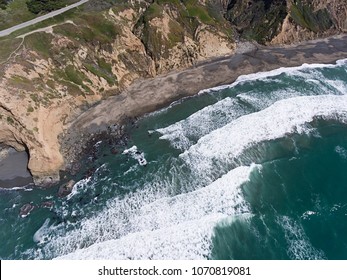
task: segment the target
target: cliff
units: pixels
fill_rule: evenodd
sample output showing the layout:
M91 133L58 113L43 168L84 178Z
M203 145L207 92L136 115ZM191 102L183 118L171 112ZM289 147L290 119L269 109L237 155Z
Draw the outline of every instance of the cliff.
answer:
M254 40L262 44L284 44L345 32L347 27L345 0L341 1L239 0L178 0L134 1L91 0L81 8L24 31L19 35L5 38L0 40L0 142L13 147L18 150L26 150L29 155L28 167L37 185L53 183L59 179L59 171L65 169L69 164L58 139L65 139L73 127L74 120L89 108L111 96L123 98L127 89L137 81L165 74L171 71L189 67L210 58L234 54L238 40ZM123 115L134 116L133 111ZM142 106L141 100L137 100L138 106Z
M231 53L235 47L229 32L229 24L223 17L211 15L205 5L196 1L189 1L185 4L178 1L115 1L111 4L107 1L90 1L83 9L61 16L38 29L36 28L18 37L6 38L1 40L0 67L0 142L20 150L26 150L29 154L29 168L37 184L46 184L58 180L60 170L65 168L66 164L61 152L58 137L80 113L101 100L111 96L117 95L129 86L134 80L152 77L176 69L187 67L198 61Z
M279 0L251 0L247 1L239 0L229 0L225 17L229 20L237 31L241 38L250 40L254 40L262 44L290 44L312 39L319 38L347 31L347 0Z

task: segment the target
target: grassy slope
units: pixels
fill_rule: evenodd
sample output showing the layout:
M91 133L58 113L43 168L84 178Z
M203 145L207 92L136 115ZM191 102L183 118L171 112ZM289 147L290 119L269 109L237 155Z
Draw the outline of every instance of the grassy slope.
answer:
M11 2L10 2L6 10L0 10L0 30L2 30L13 26L22 22L23 22L27 21L36 17L36 16L28 11L26 4L26 0L15 0Z
M91 83L83 73L89 72L95 76L102 78L111 86L117 86L119 82L112 72L112 61L105 61L98 53L90 52L88 57L82 62L82 66L79 70L74 61L73 55L82 44L89 50L97 48L109 52L111 45L121 34L119 23L107 19L104 15L104 11L97 12L87 11L82 6L53 18L16 32L4 38L0 38L0 63L6 59L20 43L22 39L16 39L16 36L41 28L55 24L60 24L71 19L75 24L65 24L54 27L54 33L62 35L68 38L72 43L63 48L58 48L52 44L52 35L44 32L36 33L27 36L23 43L26 48L34 51L41 57L45 59L51 58L55 68L51 77L47 77L48 81L44 87L48 86L53 92L57 83L67 87L70 95L89 95ZM143 15L144 28L142 32L142 38L148 50L155 54L161 54L164 58L167 50L183 40L184 34L189 34L193 38L200 21L210 25L212 29L218 30L225 29L226 20L214 15L209 8L199 4L197 0L180 1L156 0ZM160 17L166 5L169 5L178 12L178 18L169 22L171 32L168 36L168 40L164 42L158 36L149 26L149 21L155 17ZM133 54L123 54L131 56L131 60L126 57L118 57L129 67L138 67L137 63L141 63L142 58L138 58ZM112 7L115 14L124 9L130 4L126 1L119 1ZM37 105L43 100L34 98ZM24 83L14 78L13 83Z
M13 1L9 3L7 9L5 10L0 9L0 30L2 30L13 26L32 19L36 17L41 15L42 14L36 15L30 12L29 11L27 7L26 2L28 0L13 0ZM78 2L78 0L67 0L68 3L73 3Z

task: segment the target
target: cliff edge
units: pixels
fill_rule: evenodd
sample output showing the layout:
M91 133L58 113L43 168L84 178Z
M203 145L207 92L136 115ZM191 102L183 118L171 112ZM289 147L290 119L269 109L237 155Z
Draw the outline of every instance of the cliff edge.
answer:
M234 0L207 0L105 1L91 0L80 8L0 40L0 143L28 152L29 158L28 167L37 185L45 185L59 180L59 171L65 169L69 164L61 149L61 143L58 138L65 139L73 127L74 121L91 107L110 97L123 99L127 89L142 80L166 74L173 71L190 67L212 58L234 54L240 41L249 40L264 44L286 44L345 32L347 28L346 14L347 8L346 1L330 1L252 0L248 1ZM145 106L137 95L136 106ZM122 112L123 116L134 116L134 112ZM167 101L181 97L173 94Z

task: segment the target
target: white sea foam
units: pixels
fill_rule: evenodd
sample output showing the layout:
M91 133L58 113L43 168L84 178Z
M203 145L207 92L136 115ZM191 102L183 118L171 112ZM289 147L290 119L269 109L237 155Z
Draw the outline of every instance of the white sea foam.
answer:
M28 191L33 191L32 184L28 184L28 185L20 187L4 188L0 188L0 190L9 191L7 192L16 191L25 191L30 192Z
M210 253L213 230L216 224L230 217L249 212L248 206L241 195L239 186L247 181L252 167L238 167L204 188L172 197L167 194L170 183L156 182L160 187L146 187L122 198L118 198L108 202L104 210L91 217L83 219L78 228L54 237L42 249L47 257L51 251L64 259L197 259L206 258ZM255 143L280 137L293 132L304 133L308 131L305 125L315 117L346 119L347 103L346 96L316 96L314 97L296 97L271 104L276 101L277 97L261 105L270 107L260 112L241 117L233 115L239 113L226 107L240 106L234 99L228 98L205 108L182 121L157 131L164 134L162 138L179 142L176 147L184 149L193 144L192 139L202 137L196 144L180 156L195 169L201 169L202 173L210 169L215 160L222 162L241 154L244 149ZM292 258L319 258L324 257L307 241L302 228L283 218L280 225L284 226L289 247L288 252ZM213 131L220 123L214 126L214 114L229 114L231 123ZM285 97L296 96L297 92L282 92ZM284 72L273 71L268 77L279 75ZM342 84L333 82L334 86L339 92ZM240 76L238 83L248 80ZM254 98L252 105L261 100ZM238 95L238 99L251 95ZM207 115L206 127L202 126ZM259 79L251 75L251 80ZM171 184L176 184L173 178ZM310 65L308 68L318 67ZM221 105L221 112L217 107ZM266 75L260 78L267 79Z
M310 216L315 215L318 213L314 211L305 211L301 216L302 220L303 218L304 220L309 218Z
M277 223L281 226L284 231L286 241L288 246L287 248L287 252L290 259L302 260L315 259L313 260L321 259L325 259L324 252L314 247L310 242L302 226L297 222L290 218L286 216L282 216L277 219Z
M197 139L205 135L211 131L224 125L242 115L248 113L245 107L241 105L236 99L228 97L212 105L207 106L193 114L187 118L165 128L157 129L157 131L164 135L159 138L162 139L169 140L175 148L183 150L187 149L194 143L194 139Z
M335 151L338 155L339 154L340 157L344 159L347 159L347 150L341 146L337 146L335 147Z
M66 258L148 258L202 258L207 256L210 244L214 226L217 222L226 217L246 213L250 211L241 194L240 185L247 181L254 166L249 167L243 166L231 171L211 184L205 187L192 192L171 197L166 197L156 193L151 193L147 188L127 196L123 199L115 199L107 204L106 208L93 217L84 219L78 229L69 231L66 235L57 236L50 240L42 249L47 254L54 252L63 255L72 252L86 244L101 243L68 255ZM111 249L110 244L115 244Z
M67 196L67 200L69 200L81 191L81 189L82 189L88 185L88 184L92 179L93 178L89 177L85 179L83 179L74 184L72 188L71 193Z
M123 154L128 154L133 158L138 161L138 163L142 166L143 166L147 165L147 161L144 156L144 153L137 150L139 149L135 145L130 148L123 151Z
M219 91L225 89L231 88L241 83L258 80L263 80L281 75L281 74L294 75L304 75L303 71L311 69L324 68L333 68L338 66L345 65L347 59L342 60L338 60L336 64L307 64L305 63L300 66L294 67L280 67L280 68L268 71L260 72L244 75L239 76L233 84L219 86L207 89L202 90L197 94L201 94L211 92Z
M320 96L310 96L298 97L282 100L261 111L240 117L222 128L218 129L203 137L194 145L188 150L180 155L191 167L195 171L202 174L212 169L214 165L221 167L237 158L247 148L260 142L279 138L291 133L303 133L308 132L306 124L312 121L316 117L331 119L337 119L345 122L347 117L347 96L322 95Z
M343 66L347 65L347 58L343 59L341 59L336 61L336 64L339 66Z
M345 81L337 80L326 80L325 82L336 90L336 93L345 94L347 94L347 83Z
M347 94L347 85L345 81L334 79L329 79L323 75L320 68L325 67L337 67L343 63L341 61L336 65L313 64L311 65L306 64L300 67L284 68L278 69L271 71L242 76L234 84L208 89L201 92L212 91L217 91L225 88L229 88L233 87L241 82L260 80L265 80L272 76L271 86L267 87L261 84L261 89L267 92L259 92L255 84L254 90L242 92L242 87L240 92L235 98L228 97L212 105L206 107L198 111L187 118L164 128L156 129L159 133L164 134L159 138L170 141L171 145L176 148L182 150L186 150L192 145L196 143L197 139L239 117L252 111L262 110L277 101L298 96L319 95L334 94L338 95ZM299 90L295 84L291 85L282 85L283 80L273 78L276 76L283 73L295 80L304 82L306 86L305 90ZM273 89L272 85L278 83L279 89ZM242 105L242 103L252 106L252 108Z
M170 223L167 227L152 231L145 231L133 233L119 239L106 241L101 243L97 243L85 249L79 249L74 252L57 259L66 259L70 260L77 259L90 259L94 260L101 259L119 259L117 260L126 259L178 259L182 260L187 259L191 260L198 259L207 259L211 250L211 241L213 232L213 228L218 221L226 217L226 215L218 213L206 216L200 219L184 223L170 227Z
M284 90L283 89L274 91L272 92L268 92L265 94L260 92L256 90L250 92L237 94L236 98L240 101L246 103L254 108L255 111L258 111L270 106L276 102L277 101L284 99L286 99L303 95L309 95L311 94L306 92L305 94L304 94L293 89L288 89L288 88Z
M50 220L51 219L47 218L40 228L36 231L33 237L33 241L37 243L45 242L44 241L44 239L48 237L49 232L51 231L49 227L49 224Z

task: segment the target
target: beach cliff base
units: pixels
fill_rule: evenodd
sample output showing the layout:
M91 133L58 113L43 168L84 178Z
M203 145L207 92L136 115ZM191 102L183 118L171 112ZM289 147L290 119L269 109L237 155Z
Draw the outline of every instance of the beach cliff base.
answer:
M82 113L69 127L61 138L62 152L64 157L68 163L67 167L71 167L71 163L77 160L86 143L92 139L100 139L96 136L108 131L115 125L120 128L123 123L130 118L135 118L164 107L175 101L185 97L192 96L205 89L233 83L239 76L259 72L268 71L282 67L290 67L299 66L305 63L314 64L320 63L325 64L334 62L347 57L347 35L340 35L324 39L305 42L300 44L282 47L266 47L250 43L240 43L234 55L216 58L196 65L185 70L172 72L166 75L150 79L136 81L129 88L118 95L108 98L97 105Z

